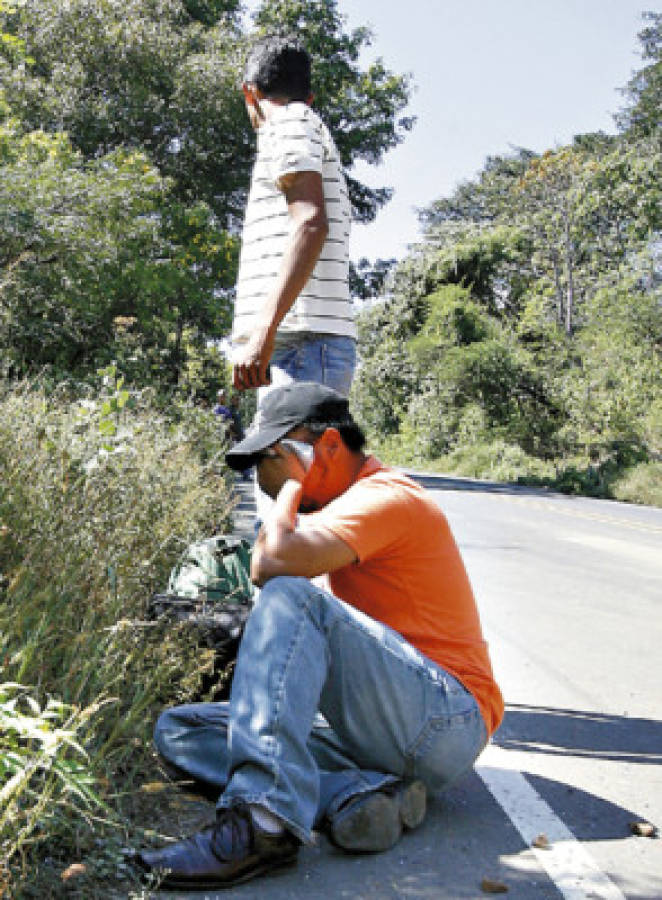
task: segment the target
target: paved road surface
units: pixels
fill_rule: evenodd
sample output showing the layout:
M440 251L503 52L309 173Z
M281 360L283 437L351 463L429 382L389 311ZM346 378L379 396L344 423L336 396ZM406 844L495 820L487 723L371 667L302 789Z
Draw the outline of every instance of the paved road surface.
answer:
M480 882L485 876L504 883L512 900L584 900L662 900L662 840L631 836L629 822L643 820L662 824L662 511L466 480L419 476L449 518L474 585L496 671L507 701L507 716L493 743L480 758L477 772L431 803L426 824L385 854L355 858L339 853L321 836L317 847L303 850L297 868L217 895L224 898L295 900L302 898L410 898L414 900L485 898ZM245 493L239 519L249 526L251 510ZM551 847L531 848L531 842L543 832Z

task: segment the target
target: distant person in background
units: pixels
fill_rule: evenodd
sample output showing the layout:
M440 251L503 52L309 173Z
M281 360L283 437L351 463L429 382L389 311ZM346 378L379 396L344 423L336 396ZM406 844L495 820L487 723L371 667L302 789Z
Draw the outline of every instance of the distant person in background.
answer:
M221 389L217 393L217 402L213 410L214 414L220 417L223 422L231 423L232 419L232 413L227 403L225 390Z
M233 444L242 441L244 437L244 431L242 417L240 407L240 399L238 393L233 393L230 400L230 411L231 415L230 434ZM242 480L246 481L250 480L251 467L245 469L241 471Z
M257 133L257 153L244 223L232 336L234 347L233 385L240 390L258 388L258 408L270 387L297 381L313 381L327 385L348 396L356 360L356 332L349 292L349 253L350 203L339 155L328 130L311 106L311 59L293 38L269 36L255 44L246 63L242 88L250 121Z

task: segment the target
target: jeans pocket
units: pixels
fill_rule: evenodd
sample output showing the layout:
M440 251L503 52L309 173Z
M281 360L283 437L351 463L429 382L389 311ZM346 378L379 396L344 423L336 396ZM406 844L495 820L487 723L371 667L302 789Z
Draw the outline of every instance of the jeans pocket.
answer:
M349 393L356 364L356 345L354 339L343 337L332 337L325 340L323 348L323 382L346 397Z
M451 715L431 717L407 752L407 769L410 776L420 777L432 790L439 790L446 787L460 776L469 770L485 745L487 738L485 724L476 705Z

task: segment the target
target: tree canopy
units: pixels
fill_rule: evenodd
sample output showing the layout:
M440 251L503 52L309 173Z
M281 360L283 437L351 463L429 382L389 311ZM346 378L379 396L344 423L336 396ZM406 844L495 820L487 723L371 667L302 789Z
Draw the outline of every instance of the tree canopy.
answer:
M13 0L0 4L0 120L2 124L0 274L0 342L6 369L14 375L48 365L63 373L82 372L122 355L135 376L181 382L192 356L207 355L208 339L221 337L229 329L240 226L256 144L238 87L249 42L266 30L295 31L313 57L316 102L336 139L348 177L355 218L370 221L390 195L389 188L370 189L351 176L352 165L360 159L376 165L405 135L413 121L402 114L410 92L409 78L389 71L381 60L364 67L359 57L372 38L368 29L347 30L334 0L265 0L255 13L254 31L244 31L239 0Z
M479 175L419 212L425 239L390 275L387 301L368 310L361 321L361 372L354 399L376 442L401 460L429 461L442 458L474 475L497 471L504 475L575 471L569 487L606 491L615 470L648 460L656 466L662 452L661 348L662 344L662 152L659 93L662 15L648 13L641 36L644 65L625 90L630 105L617 115L618 134L580 134L568 145L537 154L520 147L507 156L490 156Z

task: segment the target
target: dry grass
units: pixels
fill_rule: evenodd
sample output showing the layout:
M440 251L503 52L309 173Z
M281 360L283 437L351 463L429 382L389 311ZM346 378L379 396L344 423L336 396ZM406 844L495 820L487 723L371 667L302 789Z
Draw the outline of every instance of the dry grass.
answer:
M0 697L4 726L0 731L0 849L15 896L51 896L65 888L60 876L67 863L84 858L95 883L123 874L119 848L132 832L133 790L149 763L152 722L161 705L185 699L196 689L207 661L178 632L144 621L145 602L153 590L162 588L181 549L192 540L222 530L230 515L231 501L222 459L224 448L211 415L187 407L160 413L147 395L133 397L109 369L99 397L69 388L49 397L38 385L0 386L0 682L5 682ZM111 896L109 884L98 896ZM96 896L89 885L82 896Z

